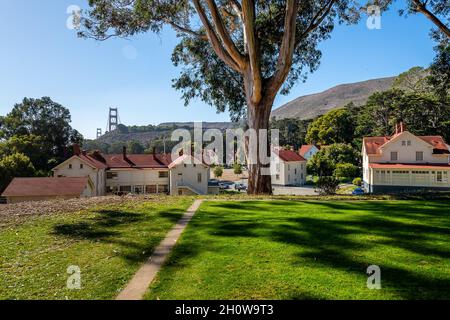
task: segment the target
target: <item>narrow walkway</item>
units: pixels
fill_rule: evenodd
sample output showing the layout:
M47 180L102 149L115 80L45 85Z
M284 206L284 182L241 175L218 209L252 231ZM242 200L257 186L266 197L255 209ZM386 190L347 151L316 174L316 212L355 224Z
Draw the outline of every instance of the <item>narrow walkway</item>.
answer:
M204 200L196 200L192 206L187 211L181 219L177 223L155 250L151 257L147 261L137 272L124 290L117 296L116 300L142 300L143 297L154 278L159 271L184 230L196 212L203 201Z

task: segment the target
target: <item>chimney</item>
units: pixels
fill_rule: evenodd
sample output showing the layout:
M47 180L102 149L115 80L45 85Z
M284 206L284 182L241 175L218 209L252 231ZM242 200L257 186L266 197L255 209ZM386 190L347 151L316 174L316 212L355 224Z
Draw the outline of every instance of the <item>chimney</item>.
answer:
M399 126L398 121L395 125L395 135L399 134Z
M87 151L85 150L83 150L82 153L83 156L87 156Z
M406 127L403 122L404 121L400 121L400 125L399 123L400 128L400 132L402 132L406 131Z
M127 158L127 150L126 146L123 146L123 150L122 155L123 153L123 159L126 160Z
M73 151L74 155L79 156L80 156L81 152L80 146L77 144L73 144Z

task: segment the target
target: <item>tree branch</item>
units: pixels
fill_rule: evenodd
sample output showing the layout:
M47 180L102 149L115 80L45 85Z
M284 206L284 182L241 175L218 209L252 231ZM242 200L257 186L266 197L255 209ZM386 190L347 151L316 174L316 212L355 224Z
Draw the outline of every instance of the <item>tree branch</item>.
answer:
M415 9L423 14L435 24L446 36L450 38L450 29L432 13L426 7L427 2L423 3L418 0L412 0L415 5Z
M232 39L224 24L216 4L214 0L206 0L208 6L211 12L212 20L213 18L214 25L226 51L241 69L244 69L246 64L244 56L240 53Z
M292 65L294 52L296 41L296 21L298 10L299 4L299 0L287 0L286 7L285 22L284 29L284 33L280 49L280 52L277 64L275 73L270 79L268 84L268 88L272 95L276 95L276 94L281 87L285 80L289 72Z
M218 56L229 66L233 69L238 72L243 72L240 68L232 58L223 47L214 30L206 14L199 1L200 0L193 0L194 5L202 23L204 25L209 41L211 44L213 49Z
M242 16L244 29L244 33L246 41L246 47L248 52L250 63L250 71L251 75L252 85L251 99L254 104L258 104L262 98L262 79L260 61L260 53L259 44L257 40L255 26L254 27L255 17L255 5L254 0L242 0Z
M170 25L176 30L180 32L189 34L193 36L198 37L204 40L208 40L208 38L207 36L200 33L179 25L173 22L168 19L163 20Z
M320 25L329 13L336 0L329 0L316 14L311 21L308 27L305 31L303 31L299 38L299 40L305 38L309 33L313 32L316 28L320 26Z

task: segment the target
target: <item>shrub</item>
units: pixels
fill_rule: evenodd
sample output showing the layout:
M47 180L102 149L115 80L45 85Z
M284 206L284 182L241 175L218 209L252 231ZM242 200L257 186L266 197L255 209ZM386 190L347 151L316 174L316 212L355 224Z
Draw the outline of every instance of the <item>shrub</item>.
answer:
M362 179L358 177L354 179L352 183L354 183L352 184L359 187L362 186Z
M340 178L347 177L355 177L359 175L359 168L353 164L349 163L338 163L333 173L333 176Z
M320 195L334 195L338 189L340 184L339 180L334 177L324 176L326 177L320 177L317 182L317 188Z
M237 163L236 162L233 166L234 174L237 175L241 175L243 173L241 164Z
M218 178L222 177L223 173L223 167L219 166L216 166L213 171L214 174L216 178Z

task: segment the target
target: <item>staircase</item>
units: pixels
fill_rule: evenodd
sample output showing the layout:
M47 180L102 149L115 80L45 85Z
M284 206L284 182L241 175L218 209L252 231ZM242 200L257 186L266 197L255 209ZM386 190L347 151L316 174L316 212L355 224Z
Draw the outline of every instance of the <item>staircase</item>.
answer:
M205 194L199 190L191 185L191 184L184 182L178 182L177 185L177 187L182 188L186 188L190 190L194 193L198 195L200 195Z

